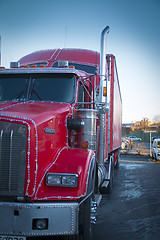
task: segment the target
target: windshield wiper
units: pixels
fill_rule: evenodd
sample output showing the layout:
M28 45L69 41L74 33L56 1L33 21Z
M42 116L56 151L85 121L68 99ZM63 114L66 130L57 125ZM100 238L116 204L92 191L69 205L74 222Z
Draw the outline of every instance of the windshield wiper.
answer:
M42 99L39 94L38 91L34 88L32 88L31 95L32 96L33 91L37 97L38 97L38 99L42 101Z
M22 89L14 96L14 97L9 100L19 100L24 101L25 100L24 97L24 91L26 90ZM20 98L21 97L23 98Z

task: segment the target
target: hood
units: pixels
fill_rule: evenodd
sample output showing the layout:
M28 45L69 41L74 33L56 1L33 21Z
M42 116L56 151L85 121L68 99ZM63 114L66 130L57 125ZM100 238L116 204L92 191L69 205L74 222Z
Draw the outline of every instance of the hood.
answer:
M3 125L7 131L13 129L13 125L18 123L27 126L27 138L23 137L24 142L26 138L26 160L25 189L25 196L32 197L35 193L36 187L41 181L41 177L49 166L54 162L59 151L63 148L68 146L68 140L67 121L67 117L71 112L71 106L65 103L51 102L35 102L6 102L0 103L0 117L1 121L8 122L11 122L7 125ZM21 126L17 128L17 132L21 134L22 130Z
M25 119L29 119L33 120L36 124L37 126L42 123L46 121L48 121L52 118L58 116L62 113L67 115L68 114L72 111L71 110L70 104L65 103L53 102L38 102L31 101L27 102L4 102L0 103L0 115L2 116L6 116L16 118Z

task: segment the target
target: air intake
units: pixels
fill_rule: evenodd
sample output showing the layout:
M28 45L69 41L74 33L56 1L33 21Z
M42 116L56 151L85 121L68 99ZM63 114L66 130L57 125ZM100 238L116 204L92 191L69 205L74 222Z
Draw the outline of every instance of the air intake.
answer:
M7 122L0 121L0 197L2 196L6 196L23 197L24 191L25 172L26 160L26 152L27 132L27 128L25 125Z

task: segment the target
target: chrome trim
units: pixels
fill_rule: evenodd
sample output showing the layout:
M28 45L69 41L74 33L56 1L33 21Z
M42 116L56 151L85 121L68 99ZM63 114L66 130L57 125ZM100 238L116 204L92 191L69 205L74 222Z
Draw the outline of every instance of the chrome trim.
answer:
M25 236L41 236L62 235L72 235L78 233L78 217L79 207L78 203L68 203L70 202L64 203L16 203L0 202L0 216L5 216L5 218L0 218L0 234L4 235ZM48 229L40 230L33 229L32 223L33 219L40 219L47 218L49 223L48 225Z
M23 197L24 193L25 176L26 164L26 159L27 137L27 128L25 125L6 121L0 121L0 199L4 198L6 199L14 197Z
M104 102L103 97L103 82L104 82L106 78L105 74L106 75L105 69L106 63L106 51L105 53L106 49L105 38L107 33L109 33L109 26L108 26L104 28L101 34L101 40L100 55L100 102L102 103Z

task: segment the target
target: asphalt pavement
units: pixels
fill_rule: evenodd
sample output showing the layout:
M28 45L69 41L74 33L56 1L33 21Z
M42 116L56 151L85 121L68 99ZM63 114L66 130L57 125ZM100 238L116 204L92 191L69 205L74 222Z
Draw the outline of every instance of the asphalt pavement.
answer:
M97 221L94 227L93 232L93 240L160 240L160 162L153 162L151 158L146 156L146 157L135 155L122 155L119 168L115 171L115 175L113 189L111 195L104 195L102 200L98 209Z

